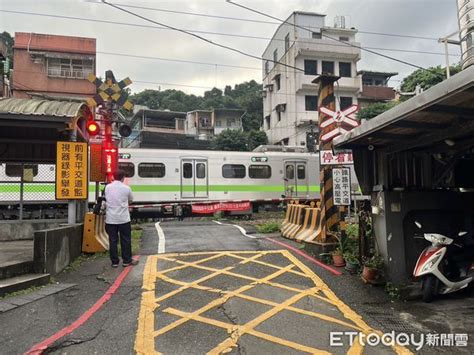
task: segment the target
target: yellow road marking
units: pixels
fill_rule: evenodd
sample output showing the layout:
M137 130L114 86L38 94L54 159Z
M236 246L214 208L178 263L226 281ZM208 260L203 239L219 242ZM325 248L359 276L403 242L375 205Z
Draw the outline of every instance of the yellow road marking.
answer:
M280 312L285 310L309 316L319 320L338 325L367 334L374 332L381 335L382 333L373 329L363 321L361 317L339 299L321 279L287 250L274 250L270 251L253 251L207 252L163 254L148 257L143 278L143 291L140 312L138 320L138 329L135 344L135 349L138 354L157 354L155 347L155 338L160 336L175 328L180 326L191 320L224 329L228 332L229 336L208 353L217 354L229 352L232 348L237 346L240 337L246 334L293 349L315 354L328 354L326 351L301 344L255 330L254 328L263 323ZM217 294L220 296L194 312L186 312L170 307L161 311L181 318L160 329L155 329L155 312L161 302L179 294L187 289L196 289ZM245 324L237 325L220 321L203 316L204 313L227 302L232 296L248 301L267 305L271 308ZM342 315L347 321L323 314L298 308L294 304L305 297L314 297L338 308ZM243 293L261 284L263 284L291 291L296 293L281 303L275 302L255 297ZM220 275L225 275L239 278L249 283L233 291L221 290L199 284ZM236 273L234 269L240 265L250 263L267 266L276 271L262 279ZM314 287L303 289L287 286L274 281L277 277L287 273L306 277L313 281ZM192 282L186 282L175 279L167 275L169 272L183 270L187 268L208 271L209 274ZM226 256L237 259L234 265L220 269L206 266L201 264ZM159 297L155 295L155 286L158 279L179 286L177 289ZM260 257L269 254L278 254L290 261L290 265L283 267L259 260ZM158 260L174 262L179 265L161 271L157 270ZM350 355L362 354L365 348L356 341L349 350ZM409 350L400 346L394 346L393 350L399 354L410 354ZM202 254L203 258L195 261L185 261L185 256Z

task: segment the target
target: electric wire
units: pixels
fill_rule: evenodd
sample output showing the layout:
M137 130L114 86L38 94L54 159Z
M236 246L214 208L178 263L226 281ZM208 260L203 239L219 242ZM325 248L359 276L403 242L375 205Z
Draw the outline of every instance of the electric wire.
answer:
M247 22L266 24L276 25L280 25L282 22L267 21L252 19L215 15L194 12L182 11L166 9L151 7L132 5L114 3L123 7L148 10L154 11L177 14L181 14L195 16L228 20L242 21ZM402 34L394 33L386 33L382 32L370 31L361 30L357 29L358 33L364 34L393 37L406 38L427 40L439 42L438 41L439 38L423 36Z
M382 57L410 66L420 69L424 70L429 71L439 76L439 73L433 71L427 68L411 63L407 61L392 57L355 44L332 37L325 34L321 31L321 36L335 41L340 42L352 47L357 48ZM285 23L307 31L311 31L306 28L298 25L276 17L260 11L234 2L230 0L226 0L226 2L233 5L247 10L279 21L282 23Z
M79 17L60 15L49 14L41 13L10 10L0 9L0 12L9 13L20 15L24 15L44 17L58 18L69 20L92 22L102 23L115 25L137 27L164 30L170 30L169 28L156 26L136 24L124 22L96 19L85 18ZM215 35L222 36L227 36L239 38L264 40L267 41L272 40L271 37L254 36L239 34L226 33L209 31L191 30L186 30L189 32ZM364 47L373 50L387 51L420 54L434 55L445 56L445 53L424 51L399 48L368 47ZM345 47L348 45L335 43L331 44L328 43L324 45L339 47ZM315 43L310 41L298 40L297 43ZM460 57L460 54L449 53L448 55L454 57ZM285 39L272 39L278 41L283 42Z

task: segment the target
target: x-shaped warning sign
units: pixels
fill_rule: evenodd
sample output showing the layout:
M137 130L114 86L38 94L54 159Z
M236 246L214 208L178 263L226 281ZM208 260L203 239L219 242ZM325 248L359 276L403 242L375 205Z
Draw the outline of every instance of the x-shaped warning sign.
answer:
M356 114L359 109L359 105L353 105L341 111L333 111L325 107L320 107L318 111L328 117L321 123L320 128L322 129L334 124L334 129L322 135L321 140L324 142L326 142L341 134L346 133L353 128L357 127L359 123L356 119ZM342 124L349 126L348 129L343 128Z

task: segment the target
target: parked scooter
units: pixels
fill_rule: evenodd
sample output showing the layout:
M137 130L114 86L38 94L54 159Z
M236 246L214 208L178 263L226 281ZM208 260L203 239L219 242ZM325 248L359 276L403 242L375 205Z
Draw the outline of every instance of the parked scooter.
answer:
M419 257L414 270L414 277L422 277L422 299L426 302L430 302L439 294L448 294L466 288L473 279L473 273L471 272L473 259L472 246L467 246L462 241L459 243L453 239L437 233L424 233L422 237L432 243L432 245L424 249ZM460 231L457 236L461 238L469 234L465 231ZM416 221L416 225L420 230L423 226Z

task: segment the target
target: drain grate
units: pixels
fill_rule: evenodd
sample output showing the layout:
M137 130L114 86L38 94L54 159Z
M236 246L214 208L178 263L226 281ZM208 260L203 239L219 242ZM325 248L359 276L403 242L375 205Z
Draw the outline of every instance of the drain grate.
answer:
M421 330L413 326L407 321L400 318L400 316L394 313L390 313L385 310L364 310L363 314L365 314L372 320L380 326L383 330L385 332L395 331L395 333L404 333L417 334L422 332Z

